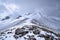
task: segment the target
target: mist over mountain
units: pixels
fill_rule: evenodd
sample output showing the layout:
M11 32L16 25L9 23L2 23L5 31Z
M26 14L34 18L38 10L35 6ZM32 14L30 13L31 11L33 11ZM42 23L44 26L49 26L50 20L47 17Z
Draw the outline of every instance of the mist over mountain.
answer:
M18 18L20 17L28 18L32 20L34 19L36 20L41 24L42 23L47 26L54 29L59 30L60 30L60 1L58 0L0 0L0 26L1 28L0 29L7 28L9 28L5 26L9 25L7 26L11 25L11 22L17 19L20 19ZM14 21L13 24L15 23ZM18 21L19 20L17 20L17 21Z

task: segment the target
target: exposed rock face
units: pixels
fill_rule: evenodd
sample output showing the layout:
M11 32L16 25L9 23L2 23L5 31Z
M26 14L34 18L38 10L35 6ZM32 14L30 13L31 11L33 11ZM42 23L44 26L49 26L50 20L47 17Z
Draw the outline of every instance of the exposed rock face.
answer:
M3 21L10 18L11 17L7 16L6 17L1 20Z
M16 35L12 36L16 39L20 38Z
M20 37L23 36L29 32L22 29L18 28L15 30L15 35L19 35Z
M47 34L40 34L41 30L39 27L33 25L31 26L25 26L21 28L17 28L15 31L15 35L14 36L15 38L22 37L31 31L32 31L33 35L31 37L30 35L28 36L27 34L28 38L24 37L24 39L31 40L38 40L33 36L35 35L39 35L36 37L40 37L45 39L46 40L54 40L54 36L50 35L46 33ZM46 29L45 31L47 32ZM15 36L18 35L20 36ZM57 39L56 37L55 39ZM43 30L43 29L42 28L42 30ZM27 32L27 30L28 30L28 31Z
M40 34L40 31L38 30L34 30L33 33L36 34Z

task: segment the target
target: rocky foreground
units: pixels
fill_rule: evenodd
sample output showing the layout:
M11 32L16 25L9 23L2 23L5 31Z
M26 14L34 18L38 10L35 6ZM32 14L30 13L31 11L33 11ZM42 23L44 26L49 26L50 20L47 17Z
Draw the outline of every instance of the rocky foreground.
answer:
M55 33L55 32L52 31L44 28L38 27L40 26L32 25L24 25L24 26L20 28L20 27L15 28L15 27L5 31L0 33L0 40L60 40L60 35Z

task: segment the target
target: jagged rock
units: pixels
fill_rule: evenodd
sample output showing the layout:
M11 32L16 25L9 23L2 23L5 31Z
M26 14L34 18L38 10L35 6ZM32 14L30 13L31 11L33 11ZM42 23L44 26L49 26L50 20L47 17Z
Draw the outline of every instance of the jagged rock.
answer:
M49 38L45 37L45 40L53 40L55 38L51 36L50 38L50 36L48 37Z
M12 36L16 39L20 38L16 35Z
M22 29L18 28L15 30L15 35L20 35L21 33L21 37L22 36L28 33L29 32Z
M3 21L10 18L11 17L7 16L6 17L1 20Z
M32 36L28 35L29 38L26 39L31 40L36 40L36 38L34 38L34 35L30 35Z
M32 25L33 30L34 29L37 29L38 27L34 25Z
M7 32L7 34L13 33L11 32Z
M33 30L33 28L29 28L29 30Z
M28 40L36 40L36 38L31 38Z
M44 37L45 39L46 40L53 40L55 38L51 35L46 34L46 35L41 34L37 36L40 37Z
M30 30L34 30L38 29L38 27L33 25L28 29Z
M58 36L56 36L54 33L52 33L48 30L49 32L47 32L47 29L46 30L44 28L42 29L42 27L41 28L37 26L34 25L30 25L28 26L27 25L22 27L22 28L19 28L19 27L14 29L14 30L11 30L12 31L8 30L8 31L6 31L8 35L9 35L9 33L12 34L11 32L13 32L14 33L13 36L16 40L19 39L20 40L19 38L21 38L21 40L22 40L22 37L24 40L39 40L39 38L43 38L42 40L60 40L60 37L58 38ZM8 38L8 36L7 37L6 36L2 38L3 39L3 38ZM2 34L4 34L3 32ZM10 38L11 36L9 36ZM42 31L44 31L42 32ZM57 34L57 35L59 35ZM45 31L44 30L45 30ZM3 36L3 35L2 35ZM55 37L54 37L55 36Z
M36 34L40 34L40 31L38 30L34 30L33 33Z
M22 30L19 28L18 27L15 31L15 34L18 35L23 31L24 30Z

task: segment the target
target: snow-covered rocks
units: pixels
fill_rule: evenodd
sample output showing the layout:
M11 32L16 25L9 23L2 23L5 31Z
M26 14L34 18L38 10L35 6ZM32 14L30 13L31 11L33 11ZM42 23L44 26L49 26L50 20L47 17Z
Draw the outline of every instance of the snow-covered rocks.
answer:
M51 32L47 32L50 30L46 29L45 30L44 32L43 28L44 30L43 26L42 29L40 26L34 25L25 25L21 27L19 27L17 26L9 29L8 31L2 32L0 36L0 40L60 40L60 36L56 36L59 34L56 35L56 32L55 35L53 31Z

